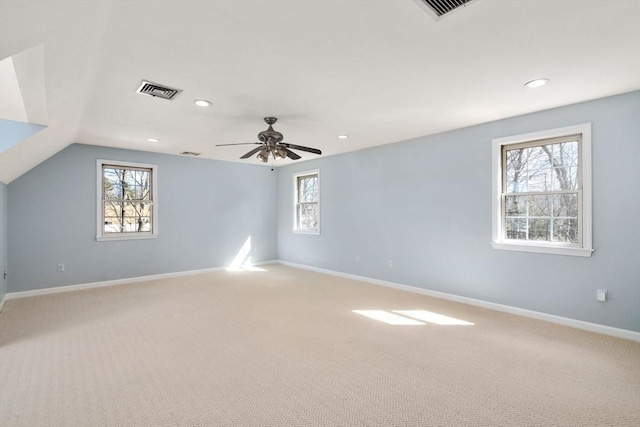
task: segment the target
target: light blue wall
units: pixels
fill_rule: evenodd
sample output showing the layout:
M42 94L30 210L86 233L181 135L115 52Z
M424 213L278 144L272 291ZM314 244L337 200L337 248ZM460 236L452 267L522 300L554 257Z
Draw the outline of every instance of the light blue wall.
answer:
M268 167L75 144L55 155L8 185L8 222L10 226L8 237L10 274L8 288L12 292L214 267L228 266L250 235L254 249L252 261L276 259L276 212L275 195L276 175ZM158 164L158 211L159 237L155 239L97 242L96 237L96 162L97 158ZM57 273L56 267L58 263L65 263L65 272Z
M640 91L494 122L412 140L278 168L278 255L281 260L349 273L640 332ZM491 248L491 139L588 122L593 124L593 213L594 255L587 258L495 250ZM321 234L317 236L293 234L293 172L319 168L321 176ZM608 289L610 300L605 303L596 302L596 288ZM387 266L387 260L393 260L393 269Z
M7 185L1 182L0 183L0 300L1 302L7 292L7 279L4 278L4 273L7 269Z
M46 127L46 126L35 124L19 122L5 119L0 119L0 153L3 152L12 146L40 131Z

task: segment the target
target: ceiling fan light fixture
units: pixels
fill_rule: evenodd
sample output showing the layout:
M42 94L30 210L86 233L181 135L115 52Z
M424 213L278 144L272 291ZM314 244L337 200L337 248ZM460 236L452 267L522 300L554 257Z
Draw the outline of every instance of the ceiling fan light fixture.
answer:
M212 104L210 101L201 99L197 99L195 100L194 101L195 105L199 106L200 107L208 107Z
M258 159L264 163L268 162L269 152L266 148L263 148L259 153L257 157Z
M278 147L276 147L273 152L275 160L276 159L283 159L286 157L286 153L282 148Z

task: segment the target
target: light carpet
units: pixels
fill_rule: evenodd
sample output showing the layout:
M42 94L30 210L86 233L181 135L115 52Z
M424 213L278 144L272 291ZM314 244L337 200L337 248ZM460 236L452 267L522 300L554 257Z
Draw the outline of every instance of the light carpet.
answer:
M263 271L221 272L10 300L0 314L0 426L36 426L640 426L640 343L616 338L439 299L279 265L267 265ZM422 321L417 325L391 325L357 314L352 310L422 310L468 322L474 325L444 325Z

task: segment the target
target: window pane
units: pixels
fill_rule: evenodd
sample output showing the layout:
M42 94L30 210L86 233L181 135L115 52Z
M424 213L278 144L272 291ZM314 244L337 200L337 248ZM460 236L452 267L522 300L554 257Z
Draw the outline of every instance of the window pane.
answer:
M546 195L533 195L527 197L528 207L528 217L550 217L551 207L551 201L550 196Z
M148 171L134 170L136 171L131 171L132 184L131 191L131 195L130 199L139 200L150 200L150 172Z
M565 242L578 243L578 223L577 219L554 219L553 241L560 242Z
M540 169L549 169L551 166L550 158L548 153L549 149L549 146L541 145L543 146L536 146L524 149L525 151L526 166L529 171L532 171Z
M506 233L507 239L511 239L526 240L527 236L527 219L506 219Z
M527 172L527 179L528 183L526 191L533 192L537 192L550 191L552 186L551 169L529 169Z
M554 144L554 148L553 153L554 158L555 166L578 166L578 140L575 141L563 142L564 143Z
M531 147L510 149L506 151L506 176L505 191L510 193L521 192L532 192L578 190L578 140L553 144L547 144Z
M122 179L123 179L122 175L123 171L119 169L111 168L105 168L103 171L103 183L104 199L108 199L112 200L117 199L124 199L123 194Z
M514 193L527 191L527 178L525 170L507 170L507 175L506 192L510 193Z
M553 210L553 217L578 218L578 197L577 193L565 193L561 194L557 194L552 196Z
M550 215L552 199L553 196L543 195L518 195L516 196L506 196L505 199L506 209L505 213L506 217L549 217Z
M318 207L317 203L302 203L298 205L298 230L318 230Z
M152 206L146 202L118 202L104 201L104 233L142 232L151 232L151 222Z
M529 234L528 236L528 240L548 241L550 237L549 233L550 221L549 219L529 219L528 230Z
M120 203L106 201L103 205L104 207L104 220L103 231L105 234L110 233L118 233L122 232L122 220L121 222L122 214L122 204Z
M148 170L131 170L111 167L103 169L103 178L104 200L151 200L151 186L150 188L151 172Z
M554 191L569 190L578 190L577 171L577 167L571 166L567 166L565 167L557 167L553 169L553 184L552 188Z
M316 174L312 176L307 176L298 178L298 190L299 198L298 202L313 202L317 201L318 191L318 178Z
M505 199L506 209L505 213L507 217L522 217L526 216L527 210L527 196L506 196Z
M552 209L553 196L545 195L519 195L517 196L505 196L505 203L506 210L505 229L507 239L528 240L541 240L548 241L550 237L549 233L550 217Z

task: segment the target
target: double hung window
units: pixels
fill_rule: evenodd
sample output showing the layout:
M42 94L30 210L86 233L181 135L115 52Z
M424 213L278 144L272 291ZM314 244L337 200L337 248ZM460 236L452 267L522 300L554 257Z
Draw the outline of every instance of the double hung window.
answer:
M590 128L587 124L574 127L494 140L494 248L573 255L589 256L591 252Z
M114 240L140 238L157 237L155 182L156 178L156 166L152 165L135 163L98 160L98 186L97 190L98 198L97 240Z
M313 171L295 174L294 175L295 199L294 204L295 208L294 217L294 231L301 233L319 234L320 218L320 206L319 199L320 195L319 178L319 171Z

